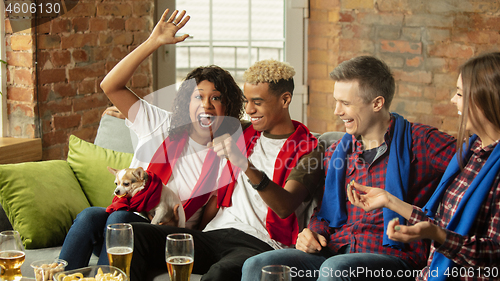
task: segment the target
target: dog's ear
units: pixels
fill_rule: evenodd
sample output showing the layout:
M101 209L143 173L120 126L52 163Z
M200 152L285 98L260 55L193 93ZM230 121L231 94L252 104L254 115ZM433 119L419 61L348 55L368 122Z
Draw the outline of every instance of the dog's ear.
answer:
M110 167L108 165L107 167L108 171L114 175L116 175L116 174L118 170Z
M143 168L141 167L136 168L133 172L133 174L136 178L140 179L144 179L144 174L145 172Z

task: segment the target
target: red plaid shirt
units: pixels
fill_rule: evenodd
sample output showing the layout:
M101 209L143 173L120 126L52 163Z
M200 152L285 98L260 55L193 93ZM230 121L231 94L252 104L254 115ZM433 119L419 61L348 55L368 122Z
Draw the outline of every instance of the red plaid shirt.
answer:
M316 217L317 209L311 219L308 228L328 238L328 247L336 253L343 245L350 245L350 253L374 253L390 255L399 257L415 268L423 268L426 264L429 243L422 241L417 241L406 244L405 249L401 250L382 246L384 228L383 213L382 209L366 212L362 209L352 205L347 200L346 205L347 223L340 228L335 229L328 226L328 221L320 220ZM412 158L408 192L406 201L414 205L423 206L428 200L434 191L449 162L455 153L455 139L451 136L429 126L413 123L412 128ZM346 184L353 180L363 185L376 187L385 188L385 177L389 155L388 149L381 155L370 164L365 163L360 157L363 151L361 142L355 141L353 151L347 155ZM338 142L330 147L325 153L324 165L327 172L329 162ZM390 147L391 134L393 130L394 120L393 118L384 138L388 148ZM335 205L338 202L327 202Z
M475 224L471 228L472 233L468 236L462 236L454 232L447 230L446 240L441 246L432 243L427 267L423 269L422 274L417 280L427 280L431 260L436 250L452 260L457 264L462 266L449 270L449 280L500 280L500 175L497 175L491 189L476 218ZM498 141L482 149L481 140L477 139L472 148L473 154L466 166L450 185L436 213L434 223L443 228L447 226L455 212L466 190L485 163ZM425 220L433 221L415 206L412 215L408 222L412 224Z

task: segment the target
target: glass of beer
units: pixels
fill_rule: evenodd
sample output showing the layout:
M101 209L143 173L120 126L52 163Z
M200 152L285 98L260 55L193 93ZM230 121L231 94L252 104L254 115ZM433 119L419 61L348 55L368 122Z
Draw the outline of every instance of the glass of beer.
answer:
M133 251L133 230L131 225L127 223L119 223L115 224L111 224L107 226L106 235L106 248L109 261L109 264L118 268L125 272L128 277L130 277L130 268Z
M25 260L25 254L23 245L20 236L18 232L13 230L5 231L0 233L0 266L2 270L0 277L1 280L21 280L22 276L20 268Z
M194 243L192 235L181 233L176 234L169 234L166 239L166 261L170 278L171 281L189 281L191 274L193 266L194 258Z
M269 265L262 268L261 281L291 281L291 268L285 265Z

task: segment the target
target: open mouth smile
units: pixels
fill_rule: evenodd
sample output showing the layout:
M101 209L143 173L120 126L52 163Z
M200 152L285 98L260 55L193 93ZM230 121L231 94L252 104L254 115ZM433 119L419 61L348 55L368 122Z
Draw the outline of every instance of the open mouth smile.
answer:
M197 116L198 120L198 122L202 128L208 128L212 125L215 120L215 116L211 114L203 113L202 113Z

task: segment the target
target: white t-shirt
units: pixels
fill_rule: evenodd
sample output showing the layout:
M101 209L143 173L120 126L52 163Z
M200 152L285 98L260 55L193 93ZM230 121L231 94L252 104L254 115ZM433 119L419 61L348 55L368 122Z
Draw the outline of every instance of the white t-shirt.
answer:
M134 153L133 159L130 165L131 168L141 167L147 169L152 158L156 151L168 136L168 130L171 126L172 114L145 101L141 100L139 104L139 109L133 123L127 119L125 124L138 135L138 143ZM182 202L187 201L199 178L208 149L206 146L200 144L189 138L178 160L173 168L172 175L167 184L172 190L177 191ZM196 227L200 220L204 209L200 208L186 223L186 228L191 228ZM219 161L222 168L223 161Z
M243 172L239 174L232 197L232 206L220 208L217 214L211 222L205 227L204 231L207 231L226 228L235 228L253 236L267 243L276 250L285 247L280 243L271 239L266 227L266 219L268 211L268 206L263 200L258 193L248 182L248 178ZM264 171L271 180L273 179L275 163L279 153L286 140L282 138L278 139L267 137L263 133L255 144L253 153L250 155L249 159L257 169ZM303 213L306 203L302 203L296 212L298 218L304 215ZM300 218L299 221L304 221Z

